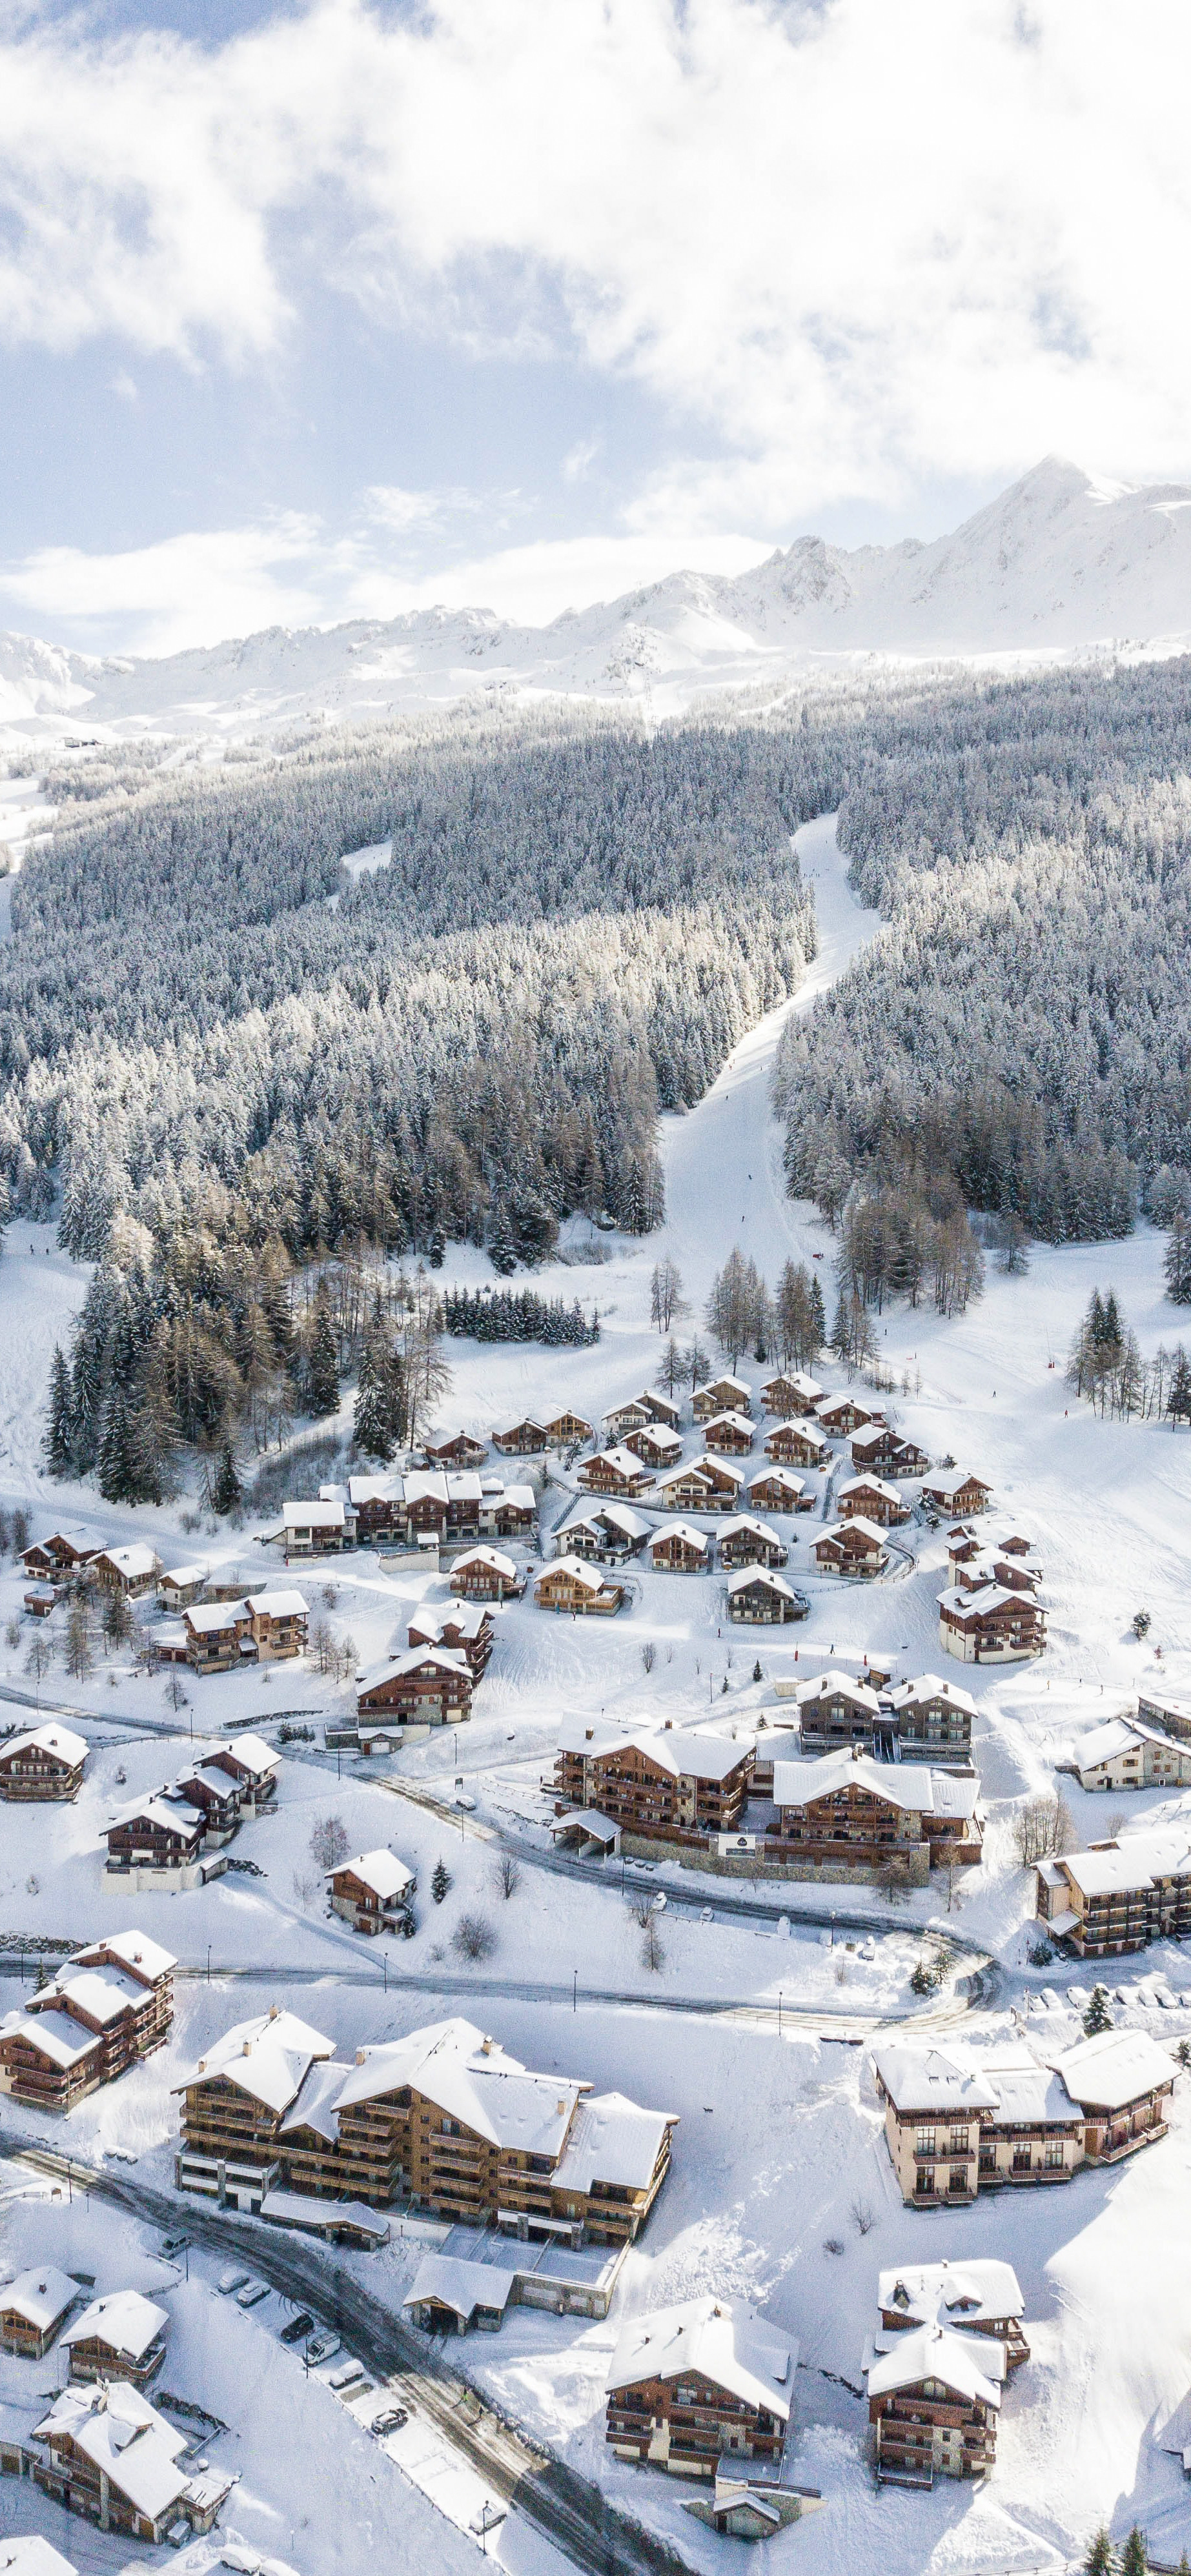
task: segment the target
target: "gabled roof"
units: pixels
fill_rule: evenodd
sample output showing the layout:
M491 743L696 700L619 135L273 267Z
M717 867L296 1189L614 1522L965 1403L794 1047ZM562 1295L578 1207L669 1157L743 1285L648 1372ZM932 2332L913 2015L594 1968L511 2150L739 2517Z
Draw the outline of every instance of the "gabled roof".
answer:
M69 2436L118 2491L127 2497L144 2517L156 2522L187 2493L189 2480L178 2459L189 2447L190 2436L175 2431L134 2386L124 2382L72 2385L61 2393L45 2418L34 2429L34 2439Z
M816 1548L830 1541L839 1542L858 1535L870 1540L884 1551L888 1543L886 1531L862 1514L856 1514L826 1529L815 1542Z
M656 2310L624 2326L618 2339L605 2385L610 2393L658 2378L670 2382L689 2375L700 2376L757 2409L765 2409L783 2423L788 2422L793 2399L798 2346L742 2303L705 2295L676 2306Z
M89 1749L87 1741L55 1721L48 1721L0 1744L0 1763L6 1763L16 1756L33 1751L44 1751L55 1756L70 1769L85 1761Z
M751 1387L737 1376L729 1372L724 1372L702 1385L694 1391L694 1401L707 1396L719 1396L723 1389L727 1389L744 1396L751 1402Z
M584 1461L580 1472L587 1475L594 1466L604 1466L629 1479L639 1479L645 1471L641 1459L622 1446L615 1446L592 1454L592 1458Z
M749 1478L748 1489L751 1495L762 1484L777 1483L800 1495L805 1489L805 1482L786 1465L770 1461Z
M678 2115L643 2108L618 2093L589 2096L579 2102L553 2182L556 2189L589 2194L596 2182L644 2191L650 2186L667 2129L674 2124Z
M0 2576L78 2576L75 2566L37 2533L15 2534L0 2544Z
M1104 1848L1060 1855L1059 1865L1066 1877L1088 1898L1118 1890L1146 1890L1160 1878L1187 1875L1191 1870L1191 1850L1186 1829L1158 1830L1130 1833Z
M1106 1721L1078 1738L1073 1748L1073 1756L1077 1769L1081 1771L1097 1767L1147 1743L1155 1744L1169 1753L1187 1753L1187 1747L1179 1745L1162 1730L1153 1727L1136 1718L1121 1716Z
M866 1470L844 1481L837 1490L837 1501L843 1496L860 1492L877 1495L884 1500L902 1509L902 1498L896 1486L883 1479L870 1470Z
M296 2098L311 2064L333 2054L333 2043L287 2010L274 2009L237 2025L209 2047L191 2072L171 2089L175 2092L221 2077L275 2113L286 2111Z
M928 1672L897 1685L890 1693L890 1704L895 1711L916 1707L939 1698L948 1706L972 1716L976 1715L976 1703L970 1694L952 1681Z
M77 1952L67 1963L67 1971L96 1963L105 1950L148 1983L173 1970L178 1961L164 1947L138 1930L102 1935L100 1939ZM260 1739L248 1738L248 1742L257 1743Z
M160 1577L161 1584L179 1587L186 1587L205 1580L208 1572L206 1565L195 1563L178 1566L163 1570Z
M660 1497L666 1494L671 1486L695 1476L710 1488L712 1480L707 1461L692 1461L672 1469L657 1480L657 1492Z
M896 2042L876 2048L873 2063L887 2093L899 2113L944 2115L956 2112L972 2115L997 2106L997 2085L963 2046Z
M571 1556L564 1556L543 1567L537 1579L539 1583L564 1575L580 1588L593 1592L599 1592L605 1588L605 1578L578 1558Z
M969 2324L1024 2316L1025 2301L1013 2267L1003 2260L976 2257L897 2266L879 2273L877 2303L880 2310L903 2314L909 2324Z
M929 1495L936 1495L945 1502L964 1488L975 1485L986 1494L992 1490L987 1481L975 1476L969 1469L943 1472L930 1471L923 1481L923 1490Z
M482 1545L472 1547L454 1559L451 1571L456 1572L465 1567L478 1564L510 1581L516 1577L516 1565L511 1559L489 1546Z
M718 1535L721 1546L735 1535L745 1533L755 1536L776 1547L782 1547L784 1543L777 1532L765 1522L750 1514L734 1514L719 1523Z
M727 1409L709 1419L702 1425L703 1435L706 1439L712 1431L725 1426L729 1426L743 1434L747 1434L751 1443L754 1432L754 1428L751 1419L732 1409Z
M677 1540L689 1546L701 1554L709 1554L712 1543L708 1536L689 1523L676 1519L663 1523L654 1530L649 1542L651 1552L661 1544Z
M816 1704L840 1696L875 1718L879 1713L879 1699L873 1688L838 1668L830 1667L819 1675L799 1685L793 1695L799 1708L813 1708Z
M858 1757L846 1746L809 1761L774 1763L774 1801L777 1806L804 1806L826 1796L851 1789L870 1795L897 1809L924 1814L945 1810L947 1776L918 1763L883 1763L866 1756ZM976 1782L958 1782L966 1794L971 1789L974 1798Z
M41 2053L50 2064L63 2071L77 2065L100 2046L99 2035L85 2028L65 2011L50 2009L33 2012L27 2008L12 2010L0 2023L0 2039L19 2038Z
M301 1592L292 1588L279 1588L246 1596L246 1606L254 1615L276 1617L309 1615L309 1606Z
M187 1835L190 1829L203 1823L202 1813L181 1800L166 1796L165 1792L151 1793L133 1800L110 1819L106 1831L141 1820L156 1825L173 1834Z
M384 1902L399 1895L413 1882L415 1873L388 1849L380 1848L339 1863L323 1874L331 1880L349 1872Z
M734 1598L747 1591L761 1589L781 1599L795 1600L797 1596L794 1589L781 1573L754 1563L739 1569L729 1576L726 1588L729 1598Z
M1083 2039L1052 2061L1070 2096L1086 2110L1115 2110L1173 2080L1176 2068L1168 2054L1145 2032L1111 2030Z
M242 1599L232 1602L188 1605L184 1611L184 1626L194 1635L216 1634L234 1629L244 1618L246 1605Z
M66 2347L98 2338L123 2358L139 2361L169 2323L167 2311L135 2290L123 2290L96 2298L67 2328L60 2339Z
M938 1605L961 1623L965 1617L983 1618L1006 1605L1023 1613L1036 1608L1033 1595L1022 1590L1005 1588L988 1581L971 1590L961 1586L947 1588L938 1597Z
M0 2313L14 2313L40 2333L47 2331L79 2298L79 2285L58 2268L44 2265L27 2269L0 2290Z
M284 1528L343 1528L345 1520L345 1507L342 1501L320 1498L316 1500L300 1500L286 1501L281 1508Z
M1000 2379L1006 2374L1003 2349L984 2335L967 2336L940 2325L927 2325L893 2339L888 2350L874 2359L868 2370L869 2396L891 2393L931 2378L961 2397L999 2410L1001 2399ZM991 2375L999 2367L999 2378Z
M745 1481L745 1470L721 1455L714 1458L702 1453L690 1466L714 1484L729 1483L739 1488ZM673 1470L675 1475L691 1471Z
M810 1441L810 1445L824 1448L828 1447L826 1436L818 1422L809 1417L797 1416L773 1425L765 1435L767 1443L778 1438L785 1432Z
M133 1580L160 1572L161 1562L154 1548L142 1543L134 1543L121 1547L104 1548L100 1553L100 1561L111 1565L128 1579Z
M73 1960L61 1968L49 1985L31 1999L26 2009L37 2019L59 1999L69 2012L87 2016L102 2029L118 2021L128 2010L138 2008L144 2001L144 1987L122 1970L104 1966L77 1965Z
M448 1674L470 1674L466 1659L461 1650L438 1647L415 1647L394 1658L388 1658L357 1676L357 1687L370 1691L388 1680L408 1676L429 1666Z
M229 1760L240 1765L256 1780L281 1770L282 1758L264 1739L250 1731L243 1731L225 1743L218 1744L206 1758L209 1761Z

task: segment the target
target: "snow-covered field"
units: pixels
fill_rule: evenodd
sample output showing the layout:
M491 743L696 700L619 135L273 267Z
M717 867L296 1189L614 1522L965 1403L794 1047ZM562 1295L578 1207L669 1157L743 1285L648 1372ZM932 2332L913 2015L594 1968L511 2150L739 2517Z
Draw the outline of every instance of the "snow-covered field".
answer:
M605 2463L601 2437L602 2372L619 2315L706 2287L747 2293L801 2340L799 2477L824 2489L829 2509L770 2545L770 2563L827 2570L1020 2570L1063 2562L1101 2517L1147 2523L1155 2554L1176 2561L1191 2524L1180 2467L1152 2435L1191 2381L1191 2249L1186 2220L1191 2111L1178 2088L1170 2142L1119 2169L933 2218L901 2210L881 2143L866 2048L821 2036L833 2016L905 2013L923 1924L946 1904L937 1886L897 1916L871 1953L829 1947L798 1914L824 1910L822 1889L782 1889L790 1932L667 1909L664 1970L649 1974L615 1874L549 1875L528 1860L509 1903L495 1889L487 1828L505 1827L544 1852L547 1778L560 1716L602 1712L730 1726L773 1706L775 1679L880 1647L908 1674L942 1666L934 1598L944 1582L942 1534L914 1529L915 1566L876 1586L836 1588L807 1574L815 1518L788 1522L792 1575L813 1601L802 1627L742 1638L726 1626L720 1580L640 1575L633 1606L613 1623L556 1621L523 1602L498 1613L496 1651L467 1729L343 1775L291 1747L277 1817L245 1829L235 1850L268 1872L181 1896L137 1896L135 1918L213 1981L182 1983L174 2046L72 2119L80 2154L126 2144L164 2173L174 2120L168 2090L205 2036L268 2001L272 1986L218 1980L234 1962L327 1978L290 2001L345 2048L462 2009L532 2064L584 2074L681 2113L673 2172L606 2326L515 2313L497 2342L474 2338L461 2357L509 2412L667 2534L701 2568L730 2555L682 2512L679 2483ZM1162 1298L1162 1238L1144 1230L1122 1245L1034 1251L1024 1280L997 1277L962 1321L900 1311L879 1320L881 1358L914 1390L892 1400L906 1431L992 1483L996 1509L1028 1530L1045 1565L1051 1643L1043 1663L998 1674L947 1665L979 1701L976 1747L988 1824L984 1865L961 1881L951 1925L1004 1963L998 1994L969 2027L1004 2032L1009 2011L1048 1980L1023 1964L1031 1895L1009 1828L1022 1792L1049 1786L1075 1734L1158 1679L1191 1697L1191 1437L1154 1424L1097 1422L1064 1387L1065 1351L1094 1284L1113 1287L1144 1348L1178 1338L1179 1316ZM812 1208L786 1201L766 1089L782 1013L745 1041L697 1111L665 1122L668 1222L643 1244L614 1239L604 1266L556 1266L534 1284L600 1304L601 1341L579 1352L449 1346L456 1379L442 1422L481 1430L567 1402L592 1419L654 1377L660 1350L648 1323L650 1267L671 1253L696 1311L734 1241L773 1279L788 1254L815 1261L830 1297L831 1241ZM881 2265L928 2253L1007 2253L1021 2274L1033 2357L1008 2392L995 2477L982 2492L944 2483L928 2496L873 2492L858 2364ZM95 1746L79 1805L38 1815L0 1808L0 1928L83 1935L128 1919L129 1904L103 1882L98 1831L119 1797L173 1775L195 1729L345 1703L312 1669L185 1683L193 1707L172 1716L160 1678L50 1675L42 1698L85 1710ZM65 1336L86 1281L41 1228L12 1227L0 1269L0 1501L29 1508L35 1530L79 1518L105 1539L151 1536L169 1563L199 1558L259 1580L263 1556L251 1529L186 1535L176 1513L129 1512L39 1481L37 1415L54 1340ZM412 1943L362 1945L327 1919L308 1883L310 1827L336 1812L357 1849L388 1841L419 1869L418 1932ZM413 1603L445 1596L442 1578L360 1557L295 1575L368 1659L400 1640ZM877 928L844 887L829 824L799 836L819 902L822 943L809 994ZM1126 1962L1121 2018L1169 2039L1191 2030L1191 2009L1163 2012L1144 1990L1155 1972L1191 1989L1177 1950ZM1081 1837L1161 1811L1161 1794L1096 1799L1063 1782ZM458 1912L483 1905L499 1943L478 1981L450 1947ZM778 2033L771 2019L713 2007L773 2001L779 1990L812 2024ZM438 1815L383 1786L384 1775L450 1803L459 1777L476 1810ZM1057 2046L1077 2031L1064 1971L1049 1971L1064 2001L1035 2024ZM414 2254L400 2238L367 2266L399 2295ZM31 1691L20 1650L0 1646L0 1690ZM455 1881L441 1908L430 1902L429 1875L441 1852ZM452 1253L443 1279L484 1277L482 1256ZM10 1571L0 1578L0 1636L22 1588ZM683 1875L684 1892L714 1905L717 1884ZM122 1719L185 1731L154 1742ZM566 1494L549 1487L543 1526L565 1510ZM1142 1606L1153 1621L1143 1645L1129 1623ZM337 1972L363 1967L373 1984L337 1984ZM282 2512L271 2554L289 2554ZM654 2008L702 1998L703 2013Z

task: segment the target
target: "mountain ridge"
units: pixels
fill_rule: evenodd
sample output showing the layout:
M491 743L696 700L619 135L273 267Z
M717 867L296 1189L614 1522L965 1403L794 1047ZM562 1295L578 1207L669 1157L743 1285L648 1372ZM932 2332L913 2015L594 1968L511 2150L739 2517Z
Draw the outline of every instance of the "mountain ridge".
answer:
M943 537L847 549L805 534L738 576L684 571L533 627L481 607L431 607L326 627L272 628L164 657L89 656L35 637L0 634L0 737L62 740L80 727L102 739L156 732L234 737L316 717L362 721L509 692L576 696L673 712L699 693L876 655L902 659L1055 657L1101 648L1170 653L1191 640L1191 485L1128 486L1103 481L1052 455Z

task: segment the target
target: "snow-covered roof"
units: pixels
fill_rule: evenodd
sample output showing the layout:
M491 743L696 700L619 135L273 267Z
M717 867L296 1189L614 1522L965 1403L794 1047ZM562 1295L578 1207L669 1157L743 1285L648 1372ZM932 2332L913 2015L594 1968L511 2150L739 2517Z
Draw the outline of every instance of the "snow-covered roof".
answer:
M299 1589L279 1588L246 1596L246 1606L254 1615L270 1617L308 1616L309 1606Z
M575 1530L580 1529L598 1532L602 1527L617 1530L625 1537L634 1541L644 1538L652 1525L629 1505L610 1499L600 1503L598 1507L567 1523L559 1535L564 1541Z
M975 1590L960 1586L947 1588L937 1596L939 1607L961 1622L965 1617L982 1618L1005 1606L1021 1610L1032 1604L1032 1596L1019 1590L1002 1587L991 1581L983 1581Z
M206 1579L207 1569L203 1564L188 1564L165 1570L161 1573L160 1582L163 1587L167 1585L178 1588L188 1587Z
M610 1467L617 1473L630 1479L639 1478L643 1472L643 1462L632 1452L620 1445L595 1453L592 1459L584 1462L582 1473L587 1475L594 1466Z
M342 1500L320 1499L286 1501L281 1509L284 1528L305 1528L342 1529L345 1521L345 1507Z
M254 1778L262 1778L280 1770L282 1757L262 1738L249 1730L236 1734L234 1739L217 1747L209 1760L228 1759L240 1765Z
M79 2298L79 2285L57 2267L44 2266L27 2269L0 2290L0 2315L13 2314L40 2333L44 2333L62 2317Z
M498 1551L488 1546L476 1546L455 1558L452 1568L453 1573L478 1564L509 1581L515 1580L516 1568L514 1561Z
M717 1781L726 1778L749 1753L753 1739L737 1741L703 1730L680 1731L670 1728L635 1731L629 1740L675 1778L693 1778Z
M761 1588L781 1599L796 1600L797 1594L781 1573L756 1565L743 1567L730 1575L726 1587L729 1598L734 1598L744 1592Z
M792 1372L781 1371L763 1385L761 1392L766 1397L778 1387L792 1389L806 1401L813 1403L819 1401L825 1392L816 1380L805 1372Z
M171 1833L186 1833L190 1828L201 1824L203 1820L200 1811L191 1807L182 1800L171 1797L162 1792L135 1799L109 1820L107 1830L138 1821L157 1825Z
M714 1459L702 1453L692 1464L695 1471L705 1476L713 1482L728 1482L738 1488L745 1483L745 1470L721 1456ZM678 1474L691 1471L678 1469L672 1472Z
M876 2048L873 2061L878 2075L897 2112L908 2114L948 2114L955 2112L971 2115L996 2108L998 2094L994 2081L960 2044L948 2046L892 2042Z
M18 2037L43 2054L52 2065L64 2070L77 2064L100 2045L98 2036L72 2019L68 2013L52 2009L35 2012L19 2008L6 2015L0 2025L0 2036L7 2038Z
M919 1813L956 1812L947 1805L949 1776L916 1763L884 1764L844 1746L813 1760L774 1763L774 1802L778 1807L803 1806L846 1789L859 1790L899 1809ZM959 1780L951 1783L974 1802L976 1783ZM957 1812L969 1812L965 1804Z
M903 2314L909 2324L972 2324L1024 2315L1025 2301L1013 2267L1001 2259L973 2257L953 2262L946 2258L926 2264L901 2265L879 2273L877 2305L881 2311Z
M1111 2030L1085 2038L1052 2061L1070 2096L1085 2110L1116 2110L1172 2081L1176 2070L1170 2056L1145 2032Z
M1107 1720L1078 1738L1073 1748L1073 1757L1077 1769L1081 1772L1106 1764L1147 1743L1157 1744L1170 1753L1179 1749L1163 1731L1147 1725L1139 1719L1122 1716Z
M821 1674L799 1685L793 1694L799 1707L813 1708L817 1704L839 1696L875 1717L879 1712L879 1701L876 1691L853 1676L835 1667L830 1667Z
M0 1745L0 1763L7 1763L15 1756L34 1751L43 1751L53 1755L71 1769L84 1761L89 1749L86 1740L54 1721L48 1721Z
M1005 2044L984 2061L984 2070L999 2096L997 2106L986 2114L990 2126L1008 2130L1025 2124L1074 2125L1080 2117L1079 2108L1052 2069L1039 2063L1028 2048L1020 2044Z
M551 1580L560 1575L566 1575L581 1589L598 1592L604 1588L604 1577L597 1571L584 1564L582 1560L572 1556L563 1556L543 1569L538 1581Z
M1191 1869L1191 1848L1186 1830L1169 1832L1157 1831L1131 1833L1117 1843L1098 1849L1061 1855L1060 1867L1065 1875L1087 1899L1117 1890L1146 1889L1158 1878L1184 1874Z
M731 1409L726 1410L706 1421L703 1427L703 1435L706 1439L717 1429L730 1428L748 1437L750 1444L753 1436L753 1426L750 1419Z
M736 1395L742 1395L751 1403L751 1389L747 1383L732 1373L724 1373L695 1390L693 1402L708 1397L721 1398L725 1389Z
M886 2352L878 2355L868 2368L869 2397L889 2393L932 2379L966 2400L977 2400L999 2411L1001 2399L1000 2379L1005 2375L1004 2349L984 2335L967 2336L935 2323L895 2337Z
M737 1535L746 1534L761 1538L767 1543L780 1548L783 1544L778 1534L767 1524L758 1518L748 1514L737 1514L728 1517L720 1523L718 1535L721 1544Z
M694 1461L676 1467L657 1480L657 1491L659 1496L664 1496L672 1486L695 1476L710 1487L711 1479L709 1469L710 1461Z
M384 1902L400 1894L413 1882L415 1873L388 1849L380 1848L339 1863L324 1874L332 1879L350 1873Z
M72 2384L60 2394L46 2417L34 2428L34 2439L69 2436L81 2451L145 2517L156 2522L185 2495L190 2482L178 2459L189 2446L190 2435L175 2431L134 2385L119 2381L86 2385Z
M97 2338L124 2358L139 2361L169 2323L167 2311L137 2291L123 2290L96 2298L65 2331L61 2339L66 2347Z
M106 1548L101 1551L101 1561L113 1567L128 1580L135 1580L160 1572L160 1559L154 1549L144 1543L133 1543L122 1547Z
M333 2043L289 2011L276 2008L236 2025L210 2046L192 2071L172 2088L176 2093L220 2077L276 2113L284 2112L293 2102L312 2063L333 2055Z
M949 1501L962 1490L974 1485L984 1492L990 1492L992 1487L966 1469L946 1472L931 1471L923 1481L923 1492L944 1502Z
M837 1491L837 1503L843 1496L858 1493L875 1495L897 1508L901 1508L901 1497L896 1486L881 1478L871 1471L866 1471L842 1482Z
M968 1692L951 1680L926 1672L899 1685L890 1692L890 1704L895 1711L918 1707L933 1700L942 1700L946 1706L956 1709L972 1717L976 1716L976 1703Z
M0 2542L0 2576L78 2576L75 2567L38 2533L23 2533Z
M302 2130L310 2130L331 2145L336 2145L339 2135L337 2113L340 2095L350 2070L343 2062L332 2057L311 2064L301 2084L299 2092L280 2120L281 2135L289 2135Z
M495 1499L498 1507L500 1502L510 1507L537 1514L537 1497L532 1486L526 1483L511 1483L500 1488Z
M188 1605L184 1614L184 1625L194 1635L216 1634L234 1629L245 1617L245 1601L241 1601Z
M504 2313L516 2283L517 2273L511 2262L508 2269L460 2257L435 2253L424 2256L402 2305L409 2308L433 2301L466 2321L478 2305Z
M124 2013L143 2004L144 1988L134 1977L121 1970L103 1966L78 1965L69 1961L39 1995L32 1999L28 2008L38 2018L45 2009L54 2009L48 1998L58 1998L102 2028L119 2020Z
M854 1514L824 1531L815 1543L816 1547L831 1541L838 1542L847 1537L859 1535L873 1542L883 1550L887 1544L887 1536L884 1529L870 1521L864 1514Z
M748 1489L751 1495L762 1484L778 1484L788 1491L800 1494L805 1490L805 1480L795 1475L791 1469L783 1465L771 1463L757 1471L749 1480Z
M361 2049L337 2096L337 2110L409 2085L489 2142L505 2149L556 2156L563 2144L577 2101L588 2088L576 2079L531 2073L471 2024L458 2017L398 2041Z
M681 1542L702 1554L710 1553L711 1540L690 1523L675 1519L662 1524L654 1530L649 1544L651 1553L661 1545L675 1541Z
M374 1502L400 1500L403 1493L403 1478L398 1473L380 1476L353 1476L348 1478L347 1489L351 1505L357 1512L361 1505Z
M211 1761L201 1761L184 1767L178 1776L178 1785L184 1793L196 1788L206 1789L212 1798L225 1805L234 1806L240 1794L239 1785L225 1769Z
M742 2303L705 2295L678 2305L656 2310L628 2323L619 2335L605 2385L609 2393L655 2379L670 2381L695 2375L785 2422L790 2418L798 2347Z
M98 1963L106 1951L148 1983L175 1969L178 1961L163 1946L136 1929L108 1934L77 1952L67 1964L67 1971Z
M367 1668L357 1676L357 1686L364 1690L373 1690L389 1680L403 1677L424 1669L428 1665L450 1674L466 1674L470 1670L462 1650L439 1647L415 1647L394 1658L387 1658L375 1666Z
M796 1416L775 1425L765 1436L767 1442L778 1439L784 1433L793 1434L808 1441L812 1447L827 1448L826 1436L817 1422L806 1416Z
M616 2092L580 2100L553 2183L556 2189L590 2193L596 2182L642 2191L650 2186L667 2130L678 2115L644 2108Z

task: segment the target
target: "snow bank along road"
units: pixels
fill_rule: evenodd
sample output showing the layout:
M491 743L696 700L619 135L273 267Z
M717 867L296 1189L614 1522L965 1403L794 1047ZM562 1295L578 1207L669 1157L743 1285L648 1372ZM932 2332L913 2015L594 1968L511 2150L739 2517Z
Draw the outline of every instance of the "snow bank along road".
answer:
M0 2154L109 2199L156 2227L184 2227L192 2242L248 2260L254 2272L345 2338L353 2352L397 2398L476 2467L513 2509L589 2576L674 2576L687 2562L607 2502L596 2487L536 2449L480 2400L472 2387L442 2366L355 2278L316 2250L186 2198L114 2178L65 2157L6 2137L0 2139Z

